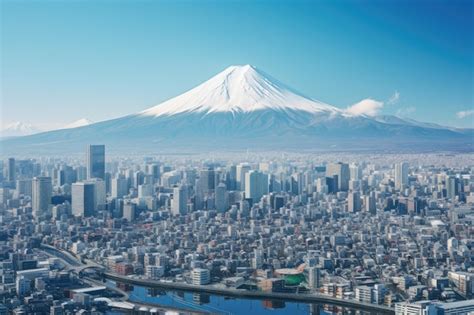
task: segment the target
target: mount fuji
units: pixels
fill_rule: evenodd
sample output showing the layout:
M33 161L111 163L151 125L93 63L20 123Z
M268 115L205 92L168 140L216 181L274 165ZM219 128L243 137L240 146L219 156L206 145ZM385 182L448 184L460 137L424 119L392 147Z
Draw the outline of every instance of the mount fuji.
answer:
M440 150L473 151L474 130L470 129L460 129L419 122L394 116L370 116L351 113L347 111L304 96L258 69L249 65L230 67L205 82L183 94L141 112L119 118L67 129L63 129L0 141L1 150L6 154L56 154L82 151L85 144L104 143L110 151L154 153L159 152L191 152L225 150L297 150L301 151L322 150L404 150L411 151Z

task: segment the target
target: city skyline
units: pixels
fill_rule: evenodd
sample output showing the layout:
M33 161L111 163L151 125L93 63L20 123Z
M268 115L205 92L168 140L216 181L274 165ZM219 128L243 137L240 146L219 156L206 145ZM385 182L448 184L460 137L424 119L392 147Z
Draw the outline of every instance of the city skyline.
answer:
M84 147L82 156L27 158L9 158L0 162L0 236L4 239L0 261L0 310L5 314L43 313L53 315L71 315L92 310L105 315L112 309L124 315L133 310L146 314L156 314L154 308L192 315L195 311L241 315L268 312L276 314L358 314L368 312L399 315L453 314L468 315L474 310L474 270L472 266L474 205L474 166L471 154L408 153L400 154L340 153L229 153L210 158L209 154L140 156L136 155L107 155L108 148L98 143ZM172 290L184 290L176 299Z

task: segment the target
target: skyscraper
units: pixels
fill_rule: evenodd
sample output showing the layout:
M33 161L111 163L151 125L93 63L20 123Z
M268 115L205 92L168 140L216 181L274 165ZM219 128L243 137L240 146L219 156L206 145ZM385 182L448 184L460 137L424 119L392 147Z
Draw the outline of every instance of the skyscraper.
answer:
M395 164L395 187L397 190L401 190L406 186L408 185L408 163L404 162L400 163Z
M338 177L338 190L341 191L347 191L349 187L350 173L349 165L348 164L339 162L340 163L334 163L328 164L326 172L326 176L329 177L334 177L336 174Z
M222 213L226 211L228 207L228 200L226 186L223 182L216 186L215 193L215 204L217 211Z
M259 202L263 195L268 194L268 175L258 171L254 170L245 173L245 198L251 198L253 203Z
M358 192L350 192L348 196L348 211L351 212L357 212L361 210L361 200L360 193Z
M126 195L128 194L128 181L126 178L122 177L118 177L113 179L112 178L111 191L111 196L114 198L122 198Z
M51 177L47 177L41 176L43 177L36 177L33 179L32 192L32 204L33 214L35 217L39 217L44 214L48 212L51 201L52 193L52 181Z
M9 158L7 161L7 163L5 171L5 177L8 182L14 182L16 179L16 170L15 159L13 158Z
M446 197L451 200L454 200L458 194L458 187L459 179L454 176L450 176L446 178Z
M105 145L89 145L87 148L86 162L87 170L87 179L96 178L105 179Z
M245 191L245 174L251 170L251 169L250 165L246 164L240 164L236 166L236 188L242 191Z
M91 183L94 185L94 201L95 209L98 210L105 208L106 200L106 192L105 181L99 178L94 178L86 181L84 182Z
M199 180L200 191L201 191L205 194L209 193L209 191L214 190L215 186L215 173L214 169L210 168L208 168L200 171Z
M370 213L372 214L376 214L376 199L373 193L369 194L371 195L365 196L364 201L365 207L365 211Z
M308 268L308 282L310 287L314 289L316 289L320 287L321 285L321 281L320 268L315 266Z
M187 198L188 200L187 191L187 186L183 185L179 185L179 186L173 188L173 190L172 211L173 215L185 215L187 212Z
M76 216L86 217L93 216L95 212L96 207L95 200L95 187L94 183L90 182L81 182L77 183L73 183L71 193L72 191L72 214Z

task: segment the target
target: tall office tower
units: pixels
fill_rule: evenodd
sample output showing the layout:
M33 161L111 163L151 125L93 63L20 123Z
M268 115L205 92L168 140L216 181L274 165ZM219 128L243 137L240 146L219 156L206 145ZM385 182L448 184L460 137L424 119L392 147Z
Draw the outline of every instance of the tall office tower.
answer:
M360 193L358 192L350 192L348 196L348 211L351 212L359 212L361 209L361 200Z
M178 186L173 188L173 190L172 211L173 215L185 215L187 212L187 199L188 201L187 186L185 185L180 185Z
M111 184L111 197L116 198L123 198L123 196L128 195L128 181L126 178L122 177L117 177L119 178L113 178Z
M136 204L129 202L128 202L123 205L123 218L127 219L129 222L133 222L135 219L137 215L136 212Z
M404 162L400 163L395 164L395 187L397 190L401 190L408 185L408 163Z
M330 177L326 177L325 180L328 194L329 193L336 193L339 189L338 190L338 185L339 179L338 181L339 176L338 175L334 175Z
M214 169L210 168L208 168L200 171L199 178L199 188L202 193L206 194L215 189L215 173Z
M353 180L357 181L361 179L361 170L358 165L352 164L351 164L349 168L350 168L350 179Z
M456 196L457 194L458 196L458 187L459 179L454 176L450 176L446 178L446 197L449 199L454 200Z
M303 174L300 172L295 172L297 173L293 173L291 177L292 181L291 180L292 186L292 187L291 191L296 195L300 194L303 192L304 186L304 181Z
M321 285L320 267L313 266L308 268L308 275L309 275L308 279L308 283L311 288L316 289L320 287Z
M19 179L18 181L17 179L16 185L17 195L20 196L18 195L32 196L32 180L30 179Z
M319 193L324 193L324 194L328 193L328 187L326 183L326 177L321 177L323 178L318 178L316 181L316 188Z
M8 158L5 168L5 172L4 173L6 181L10 182L14 182L16 179L16 170L15 159L13 158Z
M86 181L84 182L91 183L94 185L94 202L95 208L96 210L100 210L105 209L106 201L106 190L105 181L99 178L94 178Z
M83 181L87 179L87 167L82 166L78 166L75 170L76 170L76 181Z
M237 189L237 168L235 165L231 165L229 168L228 172L227 181L227 188L232 191Z
M368 212L372 214L376 214L376 202L375 193L371 193L369 196L365 196L365 208L366 212Z
M159 179L160 175L160 165L155 163L153 164L146 164L145 169L145 170L147 174L152 176L153 180L153 184L154 183Z
M3 187L5 188L0 188L0 206L2 206L6 204L9 199L10 195L10 191L9 188Z
M138 185L138 197L140 198L151 197L153 194L153 185L149 184Z
M251 198L253 203L259 202L263 195L268 194L268 175L258 171L254 170L245 173L245 198Z
M111 186L112 174L110 172L106 172L105 175L105 184L106 194L110 194L111 192Z
M105 145L89 145L87 148L86 162L87 170L87 179L96 178L105 179Z
M217 211L222 213L226 211L228 208L228 196L226 186L223 182L216 186L215 193L215 204Z
M328 164L326 171L326 176L329 177L334 177L336 174L338 177L338 190L341 191L347 191L349 186L350 174L349 166L348 164L339 162L340 163L334 163Z
M52 193L52 181L51 177L46 177L42 176L33 178L32 191L32 204L33 214L35 217L39 217L44 214L48 212L51 201Z
M95 206L95 187L94 183L88 182L80 182L72 184L72 213L74 216L89 217L94 215L96 207Z
M138 186L143 184L145 180L145 174L141 171L135 171L133 174L132 181L132 185L134 188L138 188Z
M261 249L254 249L254 256L252 260L252 268L255 269L261 269L263 266L264 259L263 254L263 250Z
M349 182L349 190L352 191L360 191L361 189L361 184L359 180L352 180L352 178Z
M238 190L245 191L245 174L251 170L251 169L250 165L242 163L236 166L236 185Z

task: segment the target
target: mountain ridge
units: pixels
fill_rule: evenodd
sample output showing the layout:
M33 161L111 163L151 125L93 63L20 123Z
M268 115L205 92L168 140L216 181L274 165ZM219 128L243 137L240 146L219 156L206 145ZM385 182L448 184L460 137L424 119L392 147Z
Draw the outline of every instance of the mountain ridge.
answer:
M297 150L315 148L328 150L332 148L380 150L473 150L474 130L453 128L387 115L383 116L372 116L348 113L344 110L306 97L253 67L247 65L230 67L194 88L184 93L141 112L76 128L57 130L19 138L1 140L0 145L3 152L46 152L50 154L82 150L83 146L90 143L104 143L111 151L182 151L237 150L251 148L262 150Z

